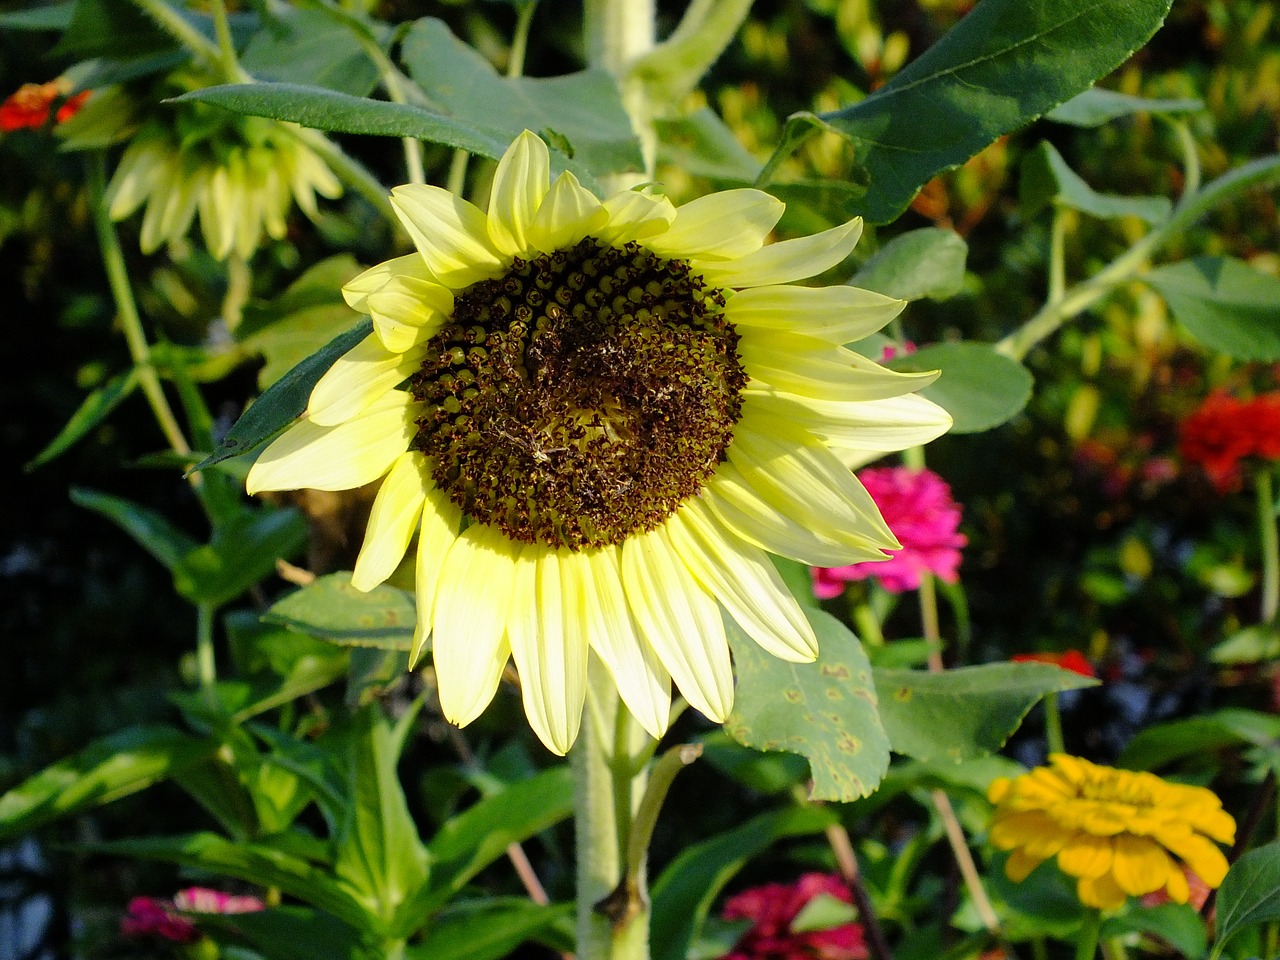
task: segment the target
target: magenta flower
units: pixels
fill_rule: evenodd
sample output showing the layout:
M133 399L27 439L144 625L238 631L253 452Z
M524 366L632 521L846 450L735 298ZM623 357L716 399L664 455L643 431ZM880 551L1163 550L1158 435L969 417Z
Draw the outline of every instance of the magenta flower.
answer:
M886 522L903 546L887 561L861 563L835 568L812 568L813 586L816 597L828 599L841 595L847 582L875 577L888 592L898 593L919 588L924 573L931 573L948 583L956 582L961 550L968 539L957 531L962 511L952 498L949 486L941 477L929 470L916 471L906 467L867 468L857 475L880 509Z
M849 904L852 900L846 885L838 875L808 872L792 884L768 884L743 891L726 901L722 914L725 920L750 919L754 924L721 960L862 960L868 956L861 925L851 922L827 929L796 932L791 929L792 921L814 897L824 894Z
M129 937L154 936L177 943L191 943L199 939L199 931L194 922L182 913L231 914L261 911L266 908L263 901L253 896L229 894L221 891L199 887L190 887L178 892L171 901L148 897L135 897L128 904L127 913L121 920L120 933Z

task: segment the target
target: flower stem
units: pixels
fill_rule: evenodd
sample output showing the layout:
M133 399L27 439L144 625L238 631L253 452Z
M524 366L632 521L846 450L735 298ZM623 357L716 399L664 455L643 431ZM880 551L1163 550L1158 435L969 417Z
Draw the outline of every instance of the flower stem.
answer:
M1093 960L1097 951L1102 919L1100 910L1095 909L1087 909L1078 937L1075 960Z
M656 45L656 0L584 0L584 38L589 66L608 71L618 84L623 105L630 118L633 129L640 141L644 168L641 179L650 180L655 176L657 137L654 125L654 105L650 103L644 84L628 77L630 68L638 58L650 52ZM615 189L625 189L637 180L633 177L628 181L616 174L610 185Z
M1065 252L1066 214L1063 208L1055 206L1051 229L1049 265L1049 282L1047 302L1054 303L1062 299L1065 289Z
M849 890L858 913L858 920L865 932L869 952L873 960L892 960L892 955L885 935L873 907L871 899L862 880L855 852L848 832L842 824L836 823L828 827L825 833L836 859L838 869ZM803 795L801 801L806 802Z
M1274 621L1280 608L1280 537L1277 533L1277 519L1271 470L1269 465L1259 466L1255 474L1256 501L1263 562L1263 573L1261 621L1268 624Z
M212 0L212 6L221 70L228 82L235 82L240 79L242 73L236 53L227 15L225 0Z
M202 690L212 697L212 689L216 681L216 667L213 632L214 607L208 604L200 604L197 608L197 654L196 661L198 682Z
M222 54L218 46L207 38L179 13L162 0L132 0L135 4L161 28L208 65L221 73L224 65Z
M517 6L517 22L513 34L506 74L509 78L521 77L523 73L532 18L537 6L537 0L522 0Z
M1064 739L1058 695L1056 692L1050 692L1045 696L1044 701L1046 732L1046 745L1049 753L1065 753Z
M150 350L130 284L122 250L105 202L105 155L97 150L89 163L88 178L89 198L93 213L96 232L109 284L130 355L137 371L139 384L168 443L175 452L186 457L192 451L165 395L157 372L151 361ZM195 486L201 482L197 474L191 474L191 481Z

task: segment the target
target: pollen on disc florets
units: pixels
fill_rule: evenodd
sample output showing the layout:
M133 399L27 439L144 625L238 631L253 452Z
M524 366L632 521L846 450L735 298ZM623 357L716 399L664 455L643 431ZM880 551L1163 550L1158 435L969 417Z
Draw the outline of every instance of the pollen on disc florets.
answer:
M723 313L724 296L691 271L687 261L660 257L632 242L617 248L588 237L574 247L514 261L502 277L478 282L456 294L453 316L430 342L420 370L411 380L412 395L425 405L413 445L429 457L435 482L474 521L494 524L513 540L579 549L619 543L632 534L656 528L703 487L721 461L741 411L740 393L747 380L736 354L738 335Z

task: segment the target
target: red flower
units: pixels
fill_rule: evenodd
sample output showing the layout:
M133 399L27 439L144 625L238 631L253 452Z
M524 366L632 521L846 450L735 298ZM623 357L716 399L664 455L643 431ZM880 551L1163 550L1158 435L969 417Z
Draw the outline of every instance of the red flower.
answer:
M835 874L809 873L802 876L793 884L768 884L743 891L726 901L722 914L725 920L750 919L753 925L722 960L864 960L868 955L861 925L851 922L827 929L796 932L791 929L791 922L813 898L823 894L851 904L851 896L844 881Z
M261 911L265 908L264 902L254 896L234 895L208 888L192 887L178 892L171 901L148 897L135 897L129 902L127 915L121 919L120 930L122 935L133 937L155 936L177 943L190 943L199 939L200 935L196 924L182 913L231 914Z
M41 128L47 123L54 102L65 95L70 88L70 82L63 77L44 84L26 83L0 105L0 130L9 131L28 128ZM64 122L74 116L90 95L91 91L84 90L65 100L56 111L55 122Z
M1084 676L1091 678L1096 678L1097 674L1089 660L1079 650L1069 650L1061 653L1043 653L1017 654L1011 657L1011 662L1033 662L1050 663Z
M1240 481L1240 464L1243 459L1254 456L1272 460L1280 459L1280 393L1265 394L1248 401L1241 401L1221 391L1211 394L1181 425L1180 451L1184 459L1201 467L1221 494L1228 492Z

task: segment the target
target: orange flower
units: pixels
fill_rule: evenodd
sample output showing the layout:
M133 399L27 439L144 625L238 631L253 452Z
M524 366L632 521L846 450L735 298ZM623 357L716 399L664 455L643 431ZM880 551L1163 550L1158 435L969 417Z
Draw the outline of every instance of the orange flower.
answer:
M63 97L71 88L71 83L64 76L44 84L26 83L0 105L0 130L9 131L29 128L34 129L42 127L47 123L54 102ZM91 91L84 90L65 100L58 108L55 114L55 122L62 123L74 116L90 95Z

